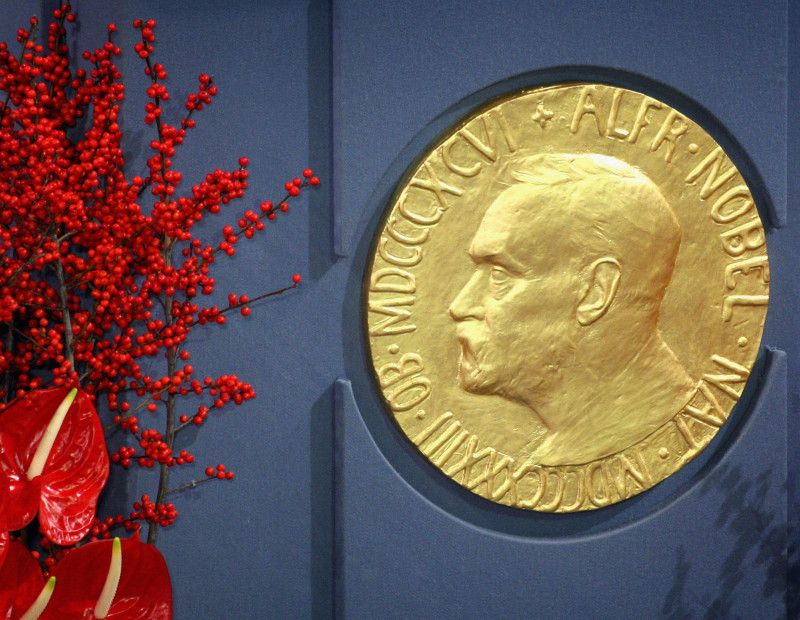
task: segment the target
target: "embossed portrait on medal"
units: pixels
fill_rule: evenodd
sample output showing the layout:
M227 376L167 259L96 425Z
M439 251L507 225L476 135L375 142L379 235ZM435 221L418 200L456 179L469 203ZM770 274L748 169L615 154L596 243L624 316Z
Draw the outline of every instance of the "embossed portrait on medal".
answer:
M527 509L563 512L599 508L642 492L679 469L709 443L738 400L756 357L767 306L769 275L765 234L748 188L723 151L703 129L669 106L637 92L599 84L570 84L516 93L475 112L438 142L398 188L376 240L364 287L371 360L387 410L409 438L442 473L489 500Z
M546 440L537 453L549 464L580 463L607 456L638 442L666 422L688 402L696 386L657 329L660 306L675 265L681 238L680 224L662 193L643 173L621 161L604 155L556 153L513 160L507 175L509 185L489 207L471 243L469 254L477 269L449 306L461 348L458 377L462 389L474 394L494 394L528 407L547 429Z

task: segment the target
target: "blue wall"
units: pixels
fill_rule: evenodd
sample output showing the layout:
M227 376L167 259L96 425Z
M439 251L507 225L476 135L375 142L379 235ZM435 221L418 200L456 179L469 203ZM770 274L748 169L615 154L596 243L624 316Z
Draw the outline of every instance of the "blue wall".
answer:
M670 2L436 2L293 1L80 0L76 44L86 47L104 39L107 21L117 21L129 94L125 118L131 170L142 169L145 153L132 142L153 138L142 130L145 78L133 52L133 18L157 19L157 59L166 65L176 107L203 72L214 75L221 95L197 117L197 126L174 161L189 185L214 168L234 168L240 155L250 157L250 188L244 200L201 229L211 240L244 210L282 195L282 183L310 165L324 184L297 203L292 212L220 265L215 303L224 304L228 292L255 294L285 285L296 271L305 277L299 290L255 305L248 320L230 320L222 329L196 330L189 347L197 373L234 373L253 382L259 398L210 418L200 433L182 439L197 458L196 469L173 472L175 484L201 476L203 467L222 462L237 474L233 482L204 485L176 499L180 518L158 538L173 578L176 619L330 617L335 609L345 617L608 617L692 617L717 608L719 617L772 617L783 605L787 413L792 408L790 437L798 437L798 356L794 317L797 306L797 180L787 184L787 162L796 162L796 102L788 109L787 86L797 99L797 82L787 83L799 50L789 50L786 1ZM416 154L438 131L480 98L564 66L619 69L683 93L739 142L769 203L785 226L769 235L774 290L764 343L788 352L766 362L768 386L751 402L752 419L728 438L717 454L650 499L576 525L489 509L452 491L401 443L370 392L360 333L360 278L368 240L388 193ZM5 2L0 32L6 40L40 8L40 2ZM155 479L142 470L105 500L109 510L121 507L122 497L155 492ZM740 509L762 496L762 512Z

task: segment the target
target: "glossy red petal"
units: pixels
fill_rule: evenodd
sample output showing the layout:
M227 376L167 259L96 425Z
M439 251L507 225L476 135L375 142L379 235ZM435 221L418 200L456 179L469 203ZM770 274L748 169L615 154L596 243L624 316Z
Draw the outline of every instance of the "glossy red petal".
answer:
M9 505L6 514L7 527L11 530L21 529L31 522L39 508L40 489L41 477L29 482L27 478L27 470L37 446L50 419L67 392L66 390L40 390L14 400L0 411L0 474L5 480L9 493ZM41 399L35 398L33 394L41 394Z
M164 559L154 546L141 542L137 532L129 539L122 541L122 569L120 581L106 620L129 620L141 618L151 620L169 620L172 616L172 595L170 578ZM71 552L55 566L51 573L56 579L56 587L51 600L39 620L73 620L93 611L104 585L111 558L112 540L105 540L87 544Z
M6 521L6 516L9 506L8 488L4 479L0 476L0 567L1 569L8 551L9 541L8 527Z
M9 620L18 618L29 609L40 593L45 582L38 564L23 545L15 541L11 541L8 547L8 552L5 560L0 569L0 619Z
M42 487L39 520L44 533L58 545L68 545L79 541L89 530L94 517L98 497L107 480L109 472L109 460L102 426L88 395L79 390L76 398L65 419L42 474Z
M0 413L0 448L11 451L0 458L0 470L7 479L11 493L10 529L19 529L32 520L31 507L32 497L37 497L40 524L45 534L58 545L68 545L79 541L88 531L95 513L97 499L108 477L109 463L102 427L89 397L80 389L66 416L40 476L31 481L27 481L27 473L37 447L57 408L68 392L68 387L36 390L14 401Z

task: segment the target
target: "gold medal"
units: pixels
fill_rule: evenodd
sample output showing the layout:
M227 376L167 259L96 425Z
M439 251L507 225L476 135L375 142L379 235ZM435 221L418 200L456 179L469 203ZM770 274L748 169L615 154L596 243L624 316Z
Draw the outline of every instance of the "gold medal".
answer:
M577 83L531 89L497 99L468 116L425 152L396 189L374 242L364 281L367 329L374 376L388 410L402 431L439 470L476 494L499 503L537 511L568 512L594 509L624 500L649 488L678 470L707 446L738 401L758 353L768 302L769 274L765 233L749 189L721 147L689 117L644 94L608 85Z

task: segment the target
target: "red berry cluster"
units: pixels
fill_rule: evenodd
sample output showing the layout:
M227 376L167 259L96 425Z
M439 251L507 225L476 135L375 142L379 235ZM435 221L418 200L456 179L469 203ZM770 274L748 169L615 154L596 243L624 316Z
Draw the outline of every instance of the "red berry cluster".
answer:
M206 476L210 479L226 479L228 480L233 479L234 475L233 471L226 471L226 467L222 464L218 464L216 468L210 467L206 468L205 472Z
M38 551L32 551L33 557L38 560L41 559L45 577L49 577L49 570L53 568L57 562L64 558L72 549L72 547L60 547L43 535L38 545L48 554L42 559L42 554Z
M193 464L195 456L175 448L175 438L187 425L202 426L210 411L254 398L253 386L233 375L197 378L184 346L192 328L225 323L230 310L249 317L253 302L297 287L301 279L296 273L288 286L259 295L230 294L224 307L199 302L199 297L215 294L214 264L220 255L233 256L239 243L266 229L266 223L289 211L289 202L320 181L309 168L285 184L283 199L248 209L221 228L221 239L205 241L193 235L193 224L223 211L230 202L242 198L248 187L248 159L242 156L232 170L215 170L189 189L173 163L200 110L211 104L218 91L212 77L200 74L198 89L187 97L175 122L169 122L166 104L170 99L165 66L155 60L155 20L136 20L132 25L141 35L133 50L144 63L146 101L143 120L153 133L145 171L127 175L120 118L127 90L116 62L122 51L113 41L116 25L108 25L108 41L81 56L86 67L74 68L67 44L67 24L76 20L70 4L56 10L45 41L38 43L38 20L18 32L19 56L15 56L4 42L0 47L0 139L0 401L45 385L77 384L112 413L107 429L117 443L110 459L124 469L133 465L162 471L156 498L142 497L130 515L95 520L90 536L105 538L116 524L130 529L144 522L150 524L151 543L158 527L171 524L178 512L165 496L206 481L233 478L223 465L206 470L206 478L170 490L167 485L169 467ZM142 360L161 355L167 360L163 376L157 379L142 371ZM144 428L142 415L157 415L162 429ZM59 557L45 538L49 559Z
M130 513L129 520L132 524L135 521L144 521L150 523L156 523L162 526L166 526L173 523L178 513L173 504L168 502L157 504L150 499L148 495L142 495L140 502L135 502L133 506L134 510ZM132 529L130 526L126 529Z

